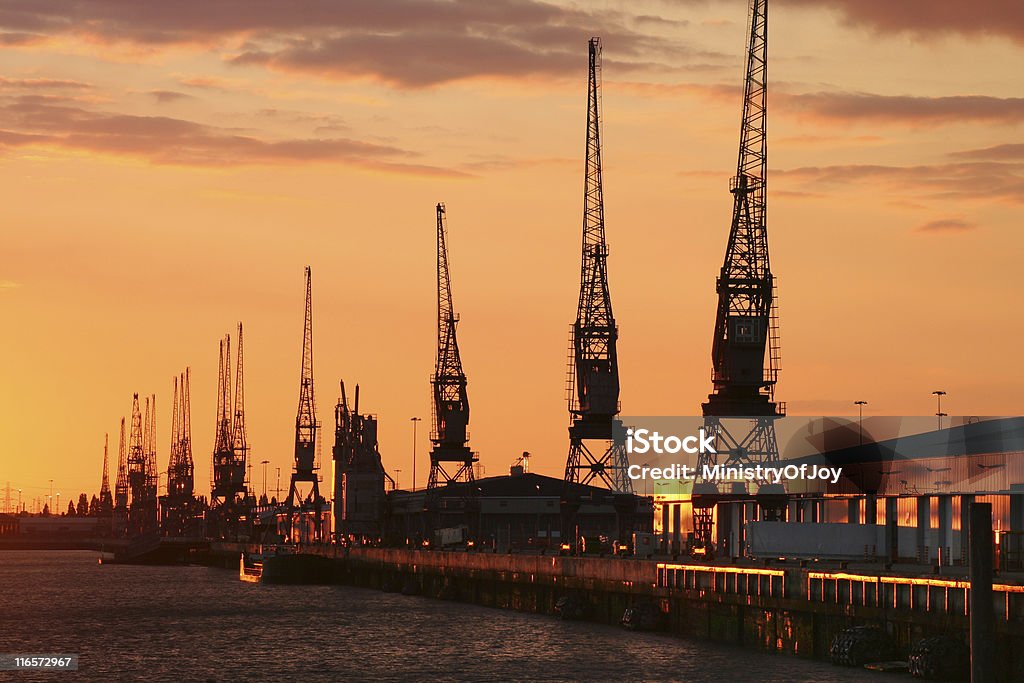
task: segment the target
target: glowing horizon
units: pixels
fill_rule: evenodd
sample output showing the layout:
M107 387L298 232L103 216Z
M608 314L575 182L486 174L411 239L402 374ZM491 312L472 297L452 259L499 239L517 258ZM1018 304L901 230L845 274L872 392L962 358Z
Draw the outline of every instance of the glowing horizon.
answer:
M119 419L130 411L132 393L159 395L158 466L167 469L172 376L192 367L192 431L197 493L207 495L214 430L217 340L242 320L246 331L246 405L253 489L262 492L261 460L269 459L268 490L290 473L301 353L304 265L312 266L316 392L321 423L321 473L328 482L338 381L361 385L361 411L378 414L384 466L410 484L413 416L419 416L417 480L426 483L434 335L434 204L447 203L453 292L472 409L470 442L490 475L501 474L526 450L534 471L561 477L568 446L564 379L567 336L578 294L588 37L600 34L604 44L603 156L611 296L620 331L619 360L624 414L696 414L708 391L715 283L727 236L738 130L746 2L718 0L576 6L512 0L499 6L434 0L255 8L241 2L142 4L129 13L85 0L65 11L43 3L0 14L0 160L8 200L0 294L7 332L0 343L8 367L0 404L0 485L47 495L50 478L67 498L99 491L104 434L109 432L113 486ZM770 18L768 223L773 270L779 279L783 368L777 394L793 414L857 414L854 400L868 400L864 415L930 414L937 387L948 392L942 407L953 414L1024 414L1016 262L1024 241L1016 229L1024 199L1024 83L1013 67L1024 51L1024 9L942 1L945 12L924 12L922 1L778 0Z

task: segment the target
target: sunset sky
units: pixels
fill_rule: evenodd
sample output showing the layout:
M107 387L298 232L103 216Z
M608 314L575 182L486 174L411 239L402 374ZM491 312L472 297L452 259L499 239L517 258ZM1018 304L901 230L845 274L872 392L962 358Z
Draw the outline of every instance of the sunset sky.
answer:
M0 0L0 179L4 197L0 249L0 358L0 502L7 481L29 501L54 486L63 499L99 488L104 433L110 433L113 486L119 419L130 412L132 392L159 395L158 466L167 468L172 376L191 365L193 445L198 491L208 495L219 337L245 323L247 418L252 459L282 468L282 486L291 466L301 353L304 265L313 273L315 374L327 482L339 379L362 385L362 410L380 415L383 462L409 485L413 416L420 416L418 482L426 482L435 325L434 203L447 203L454 297L472 410L471 441L489 475L504 473L523 449L533 453L533 471L561 476L567 450L566 347L578 295L588 36L604 39L604 175L611 293L618 325L623 414L695 414L708 391L715 292L732 207L727 182L735 170L747 1L725 0L548 3L530 0L206 1ZM1024 188L1024 5L1016 0L772 0L769 24L769 230L773 269L779 281L783 370L777 394L794 414L856 414L852 401L869 400L865 414L930 414L936 388L949 392L942 409L953 414L1024 414L1021 316Z

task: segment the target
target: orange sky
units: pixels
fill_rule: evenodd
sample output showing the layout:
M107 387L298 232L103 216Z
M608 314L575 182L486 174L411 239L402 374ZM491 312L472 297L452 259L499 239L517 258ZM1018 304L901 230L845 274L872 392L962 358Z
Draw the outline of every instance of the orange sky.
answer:
M313 267L317 397L329 461L338 379L362 384L363 409L379 414L384 464L410 482L412 415L428 418L434 337L434 203L447 203L454 295L472 408L472 442L489 474L502 474L523 449L532 452L534 471L560 475L567 448L564 379L568 328L575 316L582 200L587 37L603 36L605 197L613 306L619 325L623 412L628 415L694 414L710 388L709 354L718 272L727 235L738 130L746 3L741 0L688 0L562 5L520 0L251 3L238 0L118 5L100 0L0 5L0 179L5 195L0 264L3 377L0 387L0 502L7 480L29 500L53 487L64 494L98 490L104 432L113 440L134 392L159 394L159 466L166 468L172 376L192 366L192 420L198 491L207 491L214 426L217 339L242 319L246 327L247 418L252 459L290 470L301 349L303 266ZM932 413L932 389L949 391L942 408L957 415L1023 413L1019 261L1024 190L1023 7L999 0L777 0L770 17L769 233L780 298L783 368L778 395L797 414L853 414L852 400L866 399L868 415ZM420 429L418 480L427 479L427 429Z

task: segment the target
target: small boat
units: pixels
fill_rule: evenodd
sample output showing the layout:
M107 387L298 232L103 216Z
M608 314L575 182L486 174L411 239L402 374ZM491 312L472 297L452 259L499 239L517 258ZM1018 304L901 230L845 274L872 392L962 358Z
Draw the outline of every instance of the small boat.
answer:
M322 556L298 552L287 546L261 547L257 553L241 553L239 580L252 583L297 584L328 584L333 582L334 564L332 560Z
M239 577L242 582L259 583L263 572L262 559L256 559L255 554L248 557L246 553L242 552L240 560L240 570Z

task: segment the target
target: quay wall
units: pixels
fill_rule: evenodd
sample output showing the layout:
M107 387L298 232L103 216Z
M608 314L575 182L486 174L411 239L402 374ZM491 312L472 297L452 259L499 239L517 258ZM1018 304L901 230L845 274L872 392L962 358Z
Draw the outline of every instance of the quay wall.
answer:
M552 615L559 600L567 597L584 606L584 619L617 625L627 608L640 606L658 613L657 628L679 636L708 639L804 657L827 658L833 637L847 627L861 625L879 626L889 634L903 657L920 638L949 633L967 642L969 589L965 581L949 578L869 572L857 574L788 565L747 566L714 564L681 564L663 561L616 558L548 556L378 548L345 548L333 545L304 546L301 551L336 559L334 581L342 584ZM999 578L995 587L998 680L1024 681L1024 585ZM214 543L210 554L225 566L237 568L240 553L257 547Z

